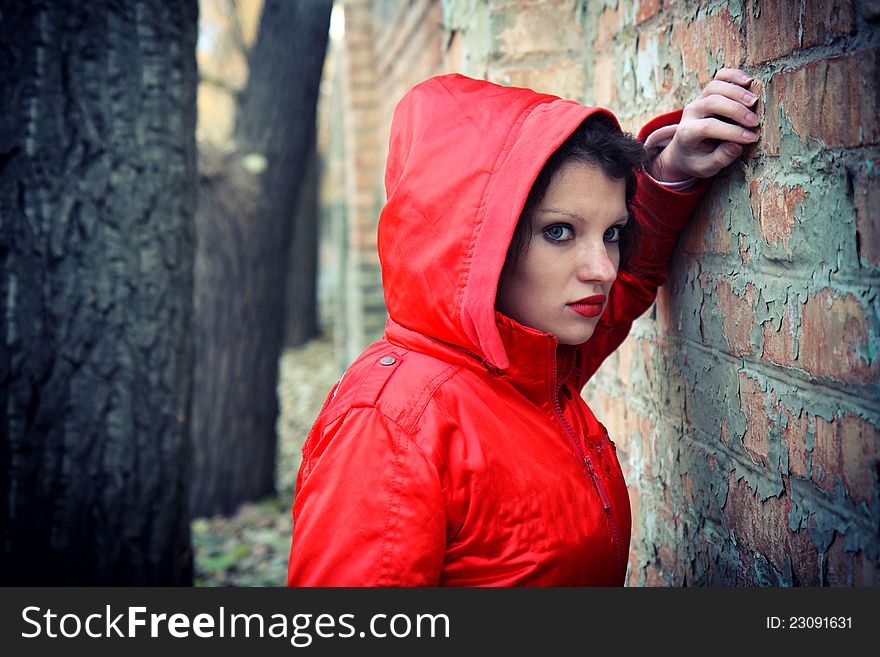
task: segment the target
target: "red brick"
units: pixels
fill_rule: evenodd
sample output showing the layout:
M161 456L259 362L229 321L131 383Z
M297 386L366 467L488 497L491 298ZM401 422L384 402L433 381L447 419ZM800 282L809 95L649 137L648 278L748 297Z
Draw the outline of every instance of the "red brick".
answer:
M685 473L681 478L681 482L684 499L691 507L694 503L694 497L693 492L694 486L693 479L689 473Z
M837 479L842 475L841 458L841 453L837 422L828 422L824 418L816 416L814 420L814 444L812 452L812 462L811 479L818 486L829 493L835 491Z
M750 66L786 55L800 48L809 48L829 41L835 37L852 33L854 25L852 0L829 2L825 0L807 0L802 17L800 3L789 0L749 0L745 11L746 38L748 58L747 62Z
M740 234L738 241L738 247L739 253L743 267L747 267L751 260L751 256L749 252L747 244L744 235Z
M809 536L808 530L803 528L796 532L790 531L788 517L792 507L786 478L782 478L786 489L779 497L771 497L763 502L753 493L744 479L737 481L735 471L730 477L728 494L724 510L728 523L735 535L742 560L749 563L754 553L762 554L778 572L785 572L786 556L790 558L795 578L795 583L801 585L816 586L819 580L818 567L818 553Z
M862 354L869 351L870 338L868 334L862 305L851 293L842 297L827 287L817 294L810 297L801 309L801 325L797 366L814 376L827 376L843 382L869 383L875 381L880 371L880 358L872 363L864 361Z
M876 107L876 91L872 85L876 77L879 47L873 47L846 55L814 61L794 70L783 71L770 79L765 86L766 101L764 114L762 147L764 155L778 155L782 136L781 113L785 113L794 131L803 142L812 137L819 140L828 148L849 147L880 143L880 115Z
M747 420L747 428L742 440L744 446L754 461L766 467L768 459L769 440L768 442L769 420L765 405L765 395L756 381L743 372L739 372L739 389L740 407Z
M736 67L741 65L744 55L743 41L739 24L731 15L727 8L716 13L702 16L690 22L679 22L673 29L671 43L681 51L683 71L696 73L699 84L704 85L712 79L715 73L714 62L720 61L729 67Z
M800 3L789 0L749 0L744 12L747 37L747 64L755 65L789 53L798 48L799 43Z
M656 300L656 315L658 324L666 334L678 329L677 328L674 321L672 312L673 308L673 297L671 285L664 285L659 288Z
M797 49L810 47L829 42L832 38L852 33L854 26L853 0L830 2L826 0L807 0L802 17L799 4L790 0L750 0L746 9L746 26L748 49L748 65L755 65L788 54Z
M723 332L728 342L730 355L741 356L753 353L754 349L750 339L750 332L754 324L754 306L757 295L756 288L753 283L747 283L743 297L738 296L727 279L719 279L716 285L716 295L719 310L722 314Z
M855 207L858 236L858 254L860 259L867 264L874 267L880 266L880 170L877 162L872 162L871 168L866 163L861 167L854 186L855 192Z
M615 58L610 55L598 55L595 60L593 83L592 87L593 101L595 105L605 107L611 107L616 101L616 76L614 72Z
M808 478L809 454L806 449L806 436L809 429L809 416L805 411L801 410L798 417L794 417L793 413L780 402L776 402L774 393L773 402L779 411L786 419L785 427L779 430L788 449L788 474L802 479Z
M593 47L595 51L599 51L608 47L621 28L621 14L620 9L605 5L598 19L597 30L593 43Z
M850 34L854 31L854 10L852 0L836 0L832 2L825 0L806 0L802 25L802 47L806 48L829 42L835 37Z
M722 254L727 254L731 253L733 235L728 228L725 214L726 196L721 194L712 194L708 200L701 203L695 215L684 232L679 243L679 247L686 252L696 255L702 255L711 252Z
M641 23L651 18L657 14L661 7L661 0L640 0L636 16L636 22Z
M864 551L852 552L846 551L844 536L836 532L835 537L825 556L825 561L827 565L827 580L823 583L829 586L848 587L875 587L880 586L880 564L875 563L866 557Z
M768 244L775 245L781 240L786 251L791 254L789 243L792 228L795 224L795 218L796 208L810 195L800 186L789 187L773 183L763 186L757 179L750 182L750 202L753 214L759 221L761 232Z
M761 360L784 366L794 366L795 355L794 336L794 308L792 304L786 304L779 330L774 330L772 321L763 322L764 343Z
M667 587L670 585L667 577L660 568L652 563L649 563L645 569L646 576L645 587Z
M880 429L849 411L841 421L841 435L844 483L851 498L857 502L863 502L870 507L873 495L874 481L880 459Z
M710 469L714 474L719 468L719 463L717 457L711 453L707 455L707 463Z

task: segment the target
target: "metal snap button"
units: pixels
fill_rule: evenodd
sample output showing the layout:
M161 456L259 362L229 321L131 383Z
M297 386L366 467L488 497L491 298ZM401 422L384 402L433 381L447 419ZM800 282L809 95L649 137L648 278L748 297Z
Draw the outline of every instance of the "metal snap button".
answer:
M387 366L396 363L396 358L392 356L386 356L379 360L380 364Z

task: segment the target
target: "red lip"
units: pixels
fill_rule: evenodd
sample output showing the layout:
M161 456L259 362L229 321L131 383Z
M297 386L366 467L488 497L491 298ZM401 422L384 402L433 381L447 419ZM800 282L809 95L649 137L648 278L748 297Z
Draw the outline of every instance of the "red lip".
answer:
M600 294L591 296L570 304L568 304L573 311L587 318L592 318L601 314L606 300L605 296Z
M606 300L606 296L601 294L597 294L577 301L569 305L582 304L604 304Z

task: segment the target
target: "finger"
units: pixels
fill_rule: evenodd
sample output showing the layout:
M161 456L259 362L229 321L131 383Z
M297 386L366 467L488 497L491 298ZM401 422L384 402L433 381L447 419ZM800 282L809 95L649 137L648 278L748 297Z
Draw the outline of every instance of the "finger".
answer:
M692 115L702 118L709 117L713 115L730 119L737 122L746 127L753 127L759 124L760 118L741 103L717 94L713 94L692 103Z
M729 82L740 85L748 85L754 79L739 68L720 68L713 78L716 80Z
M750 107L756 102L757 96L737 85L723 81L717 80L713 80L706 85L698 97L698 100L714 94L721 95Z
M709 139L732 142L739 144L747 144L754 143L758 138L757 133L738 126L710 117L691 121L686 124L680 124L675 137L681 139L683 145L692 148L698 143Z
M731 142L724 142L717 147L710 156L713 163L717 168L718 171L728 166L742 154L742 146Z
M717 174L719 171L728 166L740 156L742 152L742 147L737 144L727 142L720 144L713 150L698 158L692 163L691 170L694 177L702 178L711 177Z

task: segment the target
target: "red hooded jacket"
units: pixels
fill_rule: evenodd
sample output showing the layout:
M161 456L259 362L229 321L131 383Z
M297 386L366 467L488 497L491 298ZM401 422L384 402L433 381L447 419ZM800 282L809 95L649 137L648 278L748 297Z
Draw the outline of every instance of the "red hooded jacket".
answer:
M385 180L388 199L379 222L379 253L389 318L384 338L367 348L334 387L305 443L293 510L294 524L288 584L337 586L476 585L623 585L630 539L630 504L614 445L579 393L601 362L624 340L633 321L653 303L678 234L705 186L686 194L669 191L641 173L634 206L645 239L627 267L652 274L620 273L592 339L577 347L559 346L553 336L521 325L495 311L495 292L510 240L531 185L548 158L588 115L600 110L525 89L503 87L453 74L429 79L408 93L395 110ZM679 112L653 120L639 136L679 120Z

